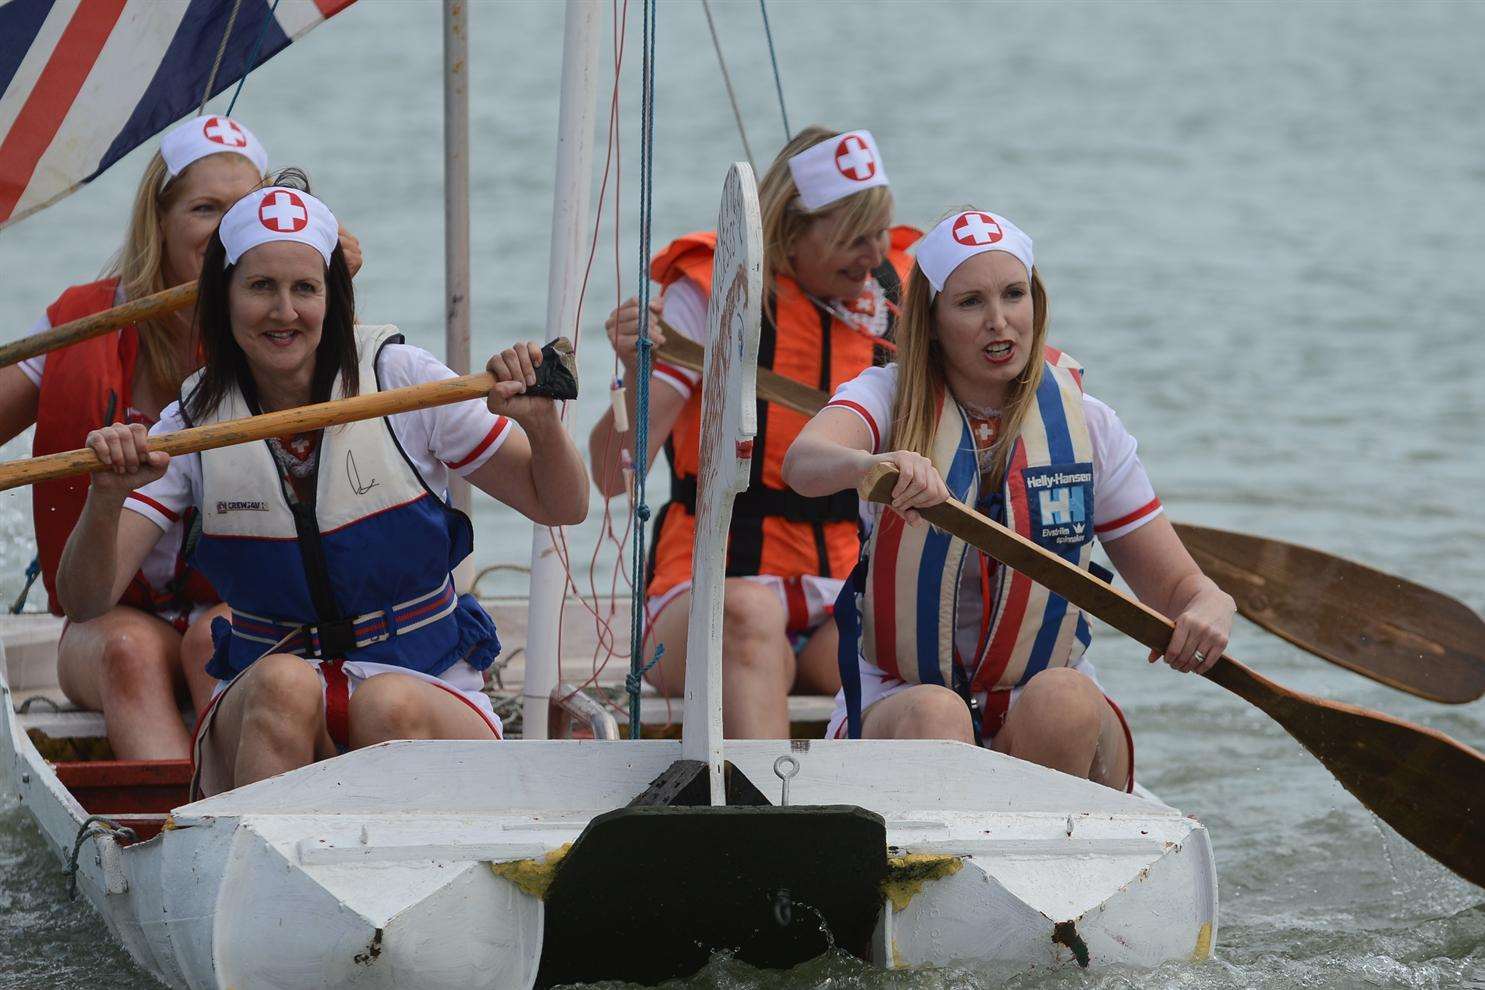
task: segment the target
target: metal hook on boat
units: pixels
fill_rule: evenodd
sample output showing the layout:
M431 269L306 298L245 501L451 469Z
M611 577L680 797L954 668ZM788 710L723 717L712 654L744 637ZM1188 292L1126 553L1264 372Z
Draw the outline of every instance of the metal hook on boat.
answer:
M800 765L797 759L789 755L785 755L777 758L773 765L773 771L782 783L782 790L780 806L788 806L789 790L789 780L799 772Z
M64 872L69 880L68 896L69 900L75 899L77 890L76 881L79 854L83 844L90 837L106 837L134 842L138 841L138 834L131 828L120 825L101 815L92 815L85 819L81 824Z

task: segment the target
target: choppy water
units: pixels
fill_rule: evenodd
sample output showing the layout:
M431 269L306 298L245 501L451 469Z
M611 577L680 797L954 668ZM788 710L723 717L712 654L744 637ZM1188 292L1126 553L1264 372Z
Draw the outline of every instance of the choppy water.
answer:
M923 226L965 201L1008 214L1034 234L1054 305L1053 338L1092 368L1091 386L1134 430L1159 491L1175 517L1308 543L1426 583L1485 611L1485 525L1474 511L1484 479L1481 316L1485 311L1485 75L1479 68L1485 9L1481 4L985 5L923 3L774 5L772 14L791 120L871 127L884 150L904 220ZM1221 877L1221 931L1216 960L1136 973L1067 974L1012 980L1013 987L1485 987L1485 895L1424 858L1365 811L1263 716L1214 686L1143 665L1137 648L1106 632L1095 646L1101 672L1132 716L1142 780L1210 827ZM255 75L239 109L281 162L307 164L320 192L365 244L360 310L441 351L440 25L436 4L366 0ZM541 335L561 28L558 4L473 4L475 352ZM20 808L0 797L0 985L34 987L149 986L89 912L67 903L57 866ZM664 3L660 6L655 237L711 224L723 168L740 150L698 4ZM113 248L144 156L137 154L80 195L0 236L0 337L19 335L63 286L92 276ZM1485 705L1445 709L1373 686L1240 623L1231 651L1284 684L1391 712L1485 747ZM722 958L687 986L720 990L784 987L950 990L1000 986L997 976L954 967L887 974L829 957L787 974L763 974ZM757 154L770 157L782 136L756 4L713 3ZM597 327L616 292L608 221L587 301L583 432L601 410L609 356ZM636 265L638 11L634 10L626 75L621 265L629 295ZM0 493L0 598L9 599L30 552L27 496ZM529 529L485 500L478 508L480 561L524 557ZM576 558L587 559L597 534L593 521L573 533Z

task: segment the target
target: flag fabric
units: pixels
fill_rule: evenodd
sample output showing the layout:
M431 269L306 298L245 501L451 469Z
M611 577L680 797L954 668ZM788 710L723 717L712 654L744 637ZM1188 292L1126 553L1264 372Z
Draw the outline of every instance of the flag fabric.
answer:
M320 23L352 4L349 0L263 0L0 0L0 229L56 202L180 119L198 110L235 4L239 7L212 87L214 97Z

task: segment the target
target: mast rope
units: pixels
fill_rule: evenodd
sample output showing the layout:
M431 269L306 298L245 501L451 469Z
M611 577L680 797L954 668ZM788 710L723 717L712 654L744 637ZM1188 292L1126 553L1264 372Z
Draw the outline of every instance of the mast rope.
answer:
M745 154L751 167L755 168L753 155L750 146L730 75L724 57L712 15L709 0L701 0L702 5L726 91L736 122Z
M198 112L198 116L204 113L234 26L241 7L242 0L234 0L224 32L218 48L204 88Z
M630 677L625 681L629 697L630 739L638 739L640 735L640 685L645 613L644 603L646 556L645 548L646 526L651 514L645 499L648 452L649 389L652 361L649 321L651 236L651 211L653 167L654 76L656 20L656 0L642 0L643 14L640 172L638 305L639 331L637 354L636 410L633 448L637 457L634 479L634 500L631 513L632 543L632 583Z
M789 141L792 135L792 131L789 124L777 57L769 23L766 5L766 0L759 0L763 23L768 45L772 67L785 134L785 144Z
M226 115L230 117L237 101L241 94L247 78L255 65L270 23L274 21L279 0L274 0L267 17L263 21L253 48L251 52L243 66L243 71L229 104Z

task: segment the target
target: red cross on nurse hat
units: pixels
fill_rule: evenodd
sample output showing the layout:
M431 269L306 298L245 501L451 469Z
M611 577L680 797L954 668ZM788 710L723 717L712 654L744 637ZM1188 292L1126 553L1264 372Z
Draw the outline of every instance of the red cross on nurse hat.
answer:
M219 231L226 253L225 264L232 266L251 248L273 241L289 241L303 243L315 248L328 266L338 241L338 222L325 203L305 192L280 185L252 191L234 204L223 217Z
M940 292L952 272L972 256L991 251L1001 251L1011 254L1025 266L1029 279L1034 264L1033 243L1029 236L1009 220L999 215L975 210L969 210L951 215L935 226L919 243L915 253L917 263L932 287L931 297Z
M189 119L168 133L162 140L160 149L171 178L178 176L190 165L201 158L220 153L234 153L249 159L262 175L267 170L268 158L265 148L243 124L225 116L198 116Z
M864 189L889 184L874 138L869 131L856 129L816 144L789 159L789 167L804 209L813 212Z

